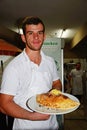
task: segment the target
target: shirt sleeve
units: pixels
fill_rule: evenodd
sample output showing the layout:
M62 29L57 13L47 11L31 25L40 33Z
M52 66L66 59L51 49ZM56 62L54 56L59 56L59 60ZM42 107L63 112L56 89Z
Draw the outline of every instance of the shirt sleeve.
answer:
M12 66L10 66L6 67L6 69L4 71L2 78L1 88L0 93L8 94L11 95L15 95L17 91L18 84L19 82L18 83L18 78L16 69Z

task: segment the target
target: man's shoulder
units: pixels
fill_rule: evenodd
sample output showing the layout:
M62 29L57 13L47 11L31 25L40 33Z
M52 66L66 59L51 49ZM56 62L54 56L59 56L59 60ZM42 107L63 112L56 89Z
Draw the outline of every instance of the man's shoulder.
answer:
M76 73L76 69L72 69L70 73L70 75L72 75Z
M23 61L24 62L23 58L24 60L23 53L24 52L21 53L17 56L12 59L8 64L6 67L7 68L13 68L17 67L18 68L21 64L22 66Z
M71 72L76 72L76 69L72 69Z

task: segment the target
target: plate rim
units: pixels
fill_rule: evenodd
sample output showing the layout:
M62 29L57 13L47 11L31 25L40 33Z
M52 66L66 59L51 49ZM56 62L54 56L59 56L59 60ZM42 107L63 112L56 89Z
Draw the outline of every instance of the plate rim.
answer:
M51 115L56 114L56 115L62 115L62 114L66 114L75 111L80 106L80 101L77 99L78 98L71 94L68 94L68 93L63 93L63 95L65 95L72 99L74 98L75 101L77 101L79 104L78 106L75 107L67 110L61 110L59 109L59 111L52 112L50 109L49 112L48 111L41 111L41 110L38 110L35 108L36 106L35 105L38 103L36 102L36 95L33 96L29 98L28 98L28 100L26 101L26 105L30 111L31 110L32 112L35 112L35 111L43 114L51 114ZM33 104L33 108L31 104L29 105L29 103L31 103L33 99L34 103L32 103ZM60 112L59 112L60 111Z

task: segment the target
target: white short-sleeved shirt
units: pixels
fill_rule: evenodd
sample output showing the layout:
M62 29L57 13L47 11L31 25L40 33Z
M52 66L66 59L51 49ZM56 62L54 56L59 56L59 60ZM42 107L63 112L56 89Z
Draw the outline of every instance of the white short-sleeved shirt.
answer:
M73 69L73 71L72 69L70 74L72 77L72 94L75 95L82 95L83 93L83 87L82 80L83 72L84 71L80 70Z
M30 61L27 55L24 50L23 52L12 60L5 69L3 74L1 88L0 93L2 93L12 95L14 96L14 100L17 104L26 109L29 110L26 105L26 103L27 99L39 93L47 92L48 91L52 88L52 84L55 80L59 79L59 78L54 60L50 57L45 55L41 50L41 54L42 58L40 65L39 66L36 64ZM53 130L57 128L58 126L58 124L56 120L56 116L51 116L48 120L44 121L34 121L19 119L15 119L14 122L13 129L16 130L20 129L23 130L28 129L26 130L37 129L39 130L44 129L53 129Z

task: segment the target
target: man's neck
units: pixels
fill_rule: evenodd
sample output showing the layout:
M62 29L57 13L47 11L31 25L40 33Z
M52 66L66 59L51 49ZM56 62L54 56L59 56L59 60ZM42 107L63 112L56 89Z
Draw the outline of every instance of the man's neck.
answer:
M39 65L41 61L41 56L40 51L34 51L30 50L30 51L25 50L30 60L36 64L38 64Z

